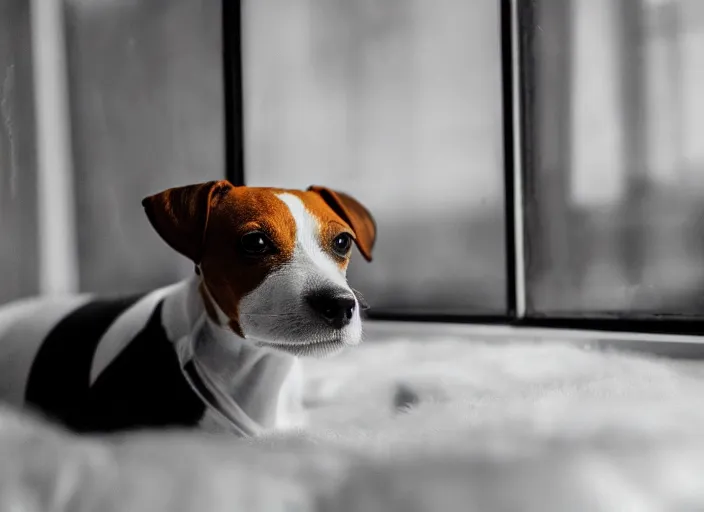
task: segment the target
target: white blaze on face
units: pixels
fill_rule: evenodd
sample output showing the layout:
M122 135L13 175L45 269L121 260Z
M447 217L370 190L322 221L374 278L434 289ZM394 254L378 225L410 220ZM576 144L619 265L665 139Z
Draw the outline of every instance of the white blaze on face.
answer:
M284 193L277 196L289 207L296 224L296 244L294 252L294 265L311 266L310 271L311 276L318 274L331 285L337 285L350 292L345 276L346 270L341 269L332 258L321 246L319 237L320 229L318 220L308 212L303 203L299 198L292 194Z
M350 345L358 344L361 338L361 323L358 304L350 324L337 332L325 325L311 310L305 297L317 291L336 289L353 296L352 292L346 281L346 273L320 245L320 228L318 219L307 210L303 202L294 194L282 193L276 196L287 205L295 222L296 228L295 248L291 260L285 265L271 273L258 287L240 301L240 322L246 337L273 343L312 343L336 339Z

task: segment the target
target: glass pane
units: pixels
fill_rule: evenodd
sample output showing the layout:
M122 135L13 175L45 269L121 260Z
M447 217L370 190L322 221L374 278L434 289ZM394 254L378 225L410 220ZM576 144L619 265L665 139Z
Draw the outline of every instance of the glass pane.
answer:
M380 231L373 264L367 264L357 255L350 269L350 281L367 295L375 309L422 313L501 314L506 313L499 3L493 0L387 0L250 0L244 2L244 50L243 61L246 149L246 179L248 185L302 188L315 183L350 192L374 213Z
M111 2L90 2L66 0L66 24L77 207L81 289L104 293L121 293L168 284L193 271L187 260L168 248L150 227L140 203L142 197L169 187L222 178L224 174L224 129L220 1L190 0Z
M33 295L38 292L38 243L36 189L36 153L31 41L29 2L21 0L0 0L0 275L0 303L22 297Z
M532 91L528 106L534 132L529 134L529 159L527 276L529 313L537 314L701 315L704 284L704 144L700 141L704 128L704 66L704 4L699 0L540 0L536 4L532 45L527 51L533 58L527 90Z

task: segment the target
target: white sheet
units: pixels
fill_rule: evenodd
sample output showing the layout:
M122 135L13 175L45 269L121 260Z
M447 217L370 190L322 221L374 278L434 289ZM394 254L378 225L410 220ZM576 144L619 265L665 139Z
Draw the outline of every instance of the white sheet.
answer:
M704 509L704 363L686 363L629 354L590 352L564 344L498 344L427 338L422 341L392 340L385 343L368 343L334 359L306 361L312 426L305 432L252 440L237 440L190 434L136 434L108 440L77 439L8 410L0 414L0 512L38 499L43 507L16 510L55 510L204 511L261 510L410 511L469 510L646 511Z

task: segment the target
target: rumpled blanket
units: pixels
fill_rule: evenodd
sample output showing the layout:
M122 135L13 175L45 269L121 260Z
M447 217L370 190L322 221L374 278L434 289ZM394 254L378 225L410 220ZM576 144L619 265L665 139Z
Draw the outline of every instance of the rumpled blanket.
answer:
M139 432L103 437L76 437L30 413L0 407L0 511L199 511L430 511L619 511L704 510L704 363L672 360L632 353L586 350L570 344L483 340L426 335L409 340L401 336L369 342L332 359L304 360L309 383L305 396L310 412L310 425L302 430L250 440L188 432Z

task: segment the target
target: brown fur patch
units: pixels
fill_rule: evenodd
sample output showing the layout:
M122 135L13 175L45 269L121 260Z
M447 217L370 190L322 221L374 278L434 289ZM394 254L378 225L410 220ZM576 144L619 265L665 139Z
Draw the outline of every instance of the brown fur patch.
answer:
M220 319L218 316L215 305L213 303L205 286L204 282L199 283L199 293L203 302L206 313L210 319L214 322L219 325L220 323Z
M322 249L336 262L339 268L344 270L348 266L350 259L351 252L344 258L339 256L333 249L333 243L335 238L344 232L350 234L354 240L355 234L351 227L337 214L330 207L318 193L310 191L285 191L296 196L302 201L306 209L317 221L319 230L318 235L318 239Z
M347 194L324 187L316 186L312 186L307 190L320 196L328 207L332 211L348 224L355 236L355 242L360 252L367 261L372 262L372 252L376 241L377 233L377 228L375 220L369 211L360 203L355 199Z
M239 303L244 296L258 287L269 274L292 258L296 239L296 227L295 222L286 204L275 196L277 189L233 187L229 193L221 199L210 215L201 265L206 285L213 298L230 320L232 329L241 335L241 328L239 324ZM242 236L254 230L262 231L271 239L278 249L277 253L257 258L250 258L239 251L239 241Z
M224 196L233 188L231 184L224 180L220 180L186 186L172 188L146 198L141 202L153 227L166 243L178 252L198 263L202 257L203 245L203 237L207 230L210 212L213 206L217 204L220 197Z

